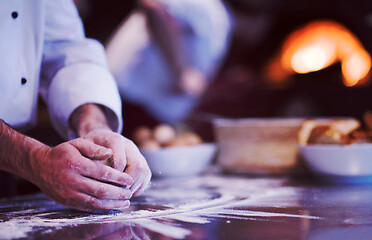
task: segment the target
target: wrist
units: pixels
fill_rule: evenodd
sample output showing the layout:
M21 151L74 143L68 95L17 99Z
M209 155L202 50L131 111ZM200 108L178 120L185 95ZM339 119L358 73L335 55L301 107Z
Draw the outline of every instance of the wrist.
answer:
M22 177L35 184L36 184L36 182L33 176L36 175L31 173L38 173L40 170L40 165L46 164L42 162L42 159L45 159L45 156L48 155L48 151L52 148L34 139L30 139L29 145L28 156L29 161L27 161L28 166L23 169L27 170L23 173L22 172Z
M82 137L88 134L88 133L97 129L110 129L104 112L103 107L92 103L88 103L81 106L76 109L71 115L69 122L70 127L75 133L78 137Z

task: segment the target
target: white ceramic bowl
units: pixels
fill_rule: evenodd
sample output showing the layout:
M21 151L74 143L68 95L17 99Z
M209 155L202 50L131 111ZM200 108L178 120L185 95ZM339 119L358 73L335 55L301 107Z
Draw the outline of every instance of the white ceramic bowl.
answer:
M191 146L187 146L173 147L162 148L158 150L146 151L142 151L142 153L146 159L151 170L152 170L153 176L158 177L180 177L196 175L201 173L207 169L210 165L212 161L215 156L217 148L215 144L211 143L200 144Z
M319 175L347 181L353 179L357 181L364 179L372 182L372 144L363 144L341 145L318 145L312 145L300 146L300 152L308 166L310 170Z

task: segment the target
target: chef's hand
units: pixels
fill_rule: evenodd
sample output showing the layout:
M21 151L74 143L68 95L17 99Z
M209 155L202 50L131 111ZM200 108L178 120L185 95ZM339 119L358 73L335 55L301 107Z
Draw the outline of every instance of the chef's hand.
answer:
M44 194L53 200L66 206L85 211L105 209L123 209L128 207L131 193L126 187L133 185L133 179L127 174L102 164L101 161L108 159L112 156L112 150L95 144L82 138L78 138L61 144L55 147L49 147L44 145L33 152L31 159L31 168L29 180L38 186Z
M144 157L142 155L136 145L130 140L124 137L120 134L113 132L107 129L96 129L81 137L94 143L112 150L112 155L106 162L107 165L112 167L120 171L123 171L132 177L134 181L130 188L134 196L136 196L143 192L149 184L151 177L151 172Z
M112 150L112 156L106 160L107 165L112 167L119 171L123 171L132 177L134 181L130 188L134 196L136 196L143 192L150 182L151 176L151 172L144 157L142 155L136 145L130 140L122 136L121 134L113 132L108 125L106 118L101 108L94 104L85 104L74 111L71 117L70 125L74 128L77 135L91 142Z

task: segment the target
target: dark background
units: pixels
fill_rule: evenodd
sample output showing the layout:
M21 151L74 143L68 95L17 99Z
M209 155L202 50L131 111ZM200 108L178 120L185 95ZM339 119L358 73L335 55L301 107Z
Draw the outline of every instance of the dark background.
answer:
M372 3L368 0L341 1L323 0L224 0L235 20L235 26L228 52L222 67L200 101L199 105L187 123L209 141L213 140L212 126L210 122L195 120L200 114L210 116L233 118L258 117L319 117L350 116L360 119L367 110L372 109L372 85L368 83L354 87L346 87L342 82L340 64L336 64L317 72L293 75L289 85L285 88L276 88L266 84L263 69L271 57L276 54L287 35L303 25L315 20L325 19L334 20L342 24L357 36L367 50L372 54ZM130 0L112 0L108 2L99 0L75 0L85 27L87 37L96 39L105 45L111 35L116 29L136 7L136 1ZM61 140L50 126L46 108L41 101L38 126L30 131L29 134L51 145L58 144ZM127 127L132 128L141 124L155 124L150 117L136 108L125 107L123 117ZM124 133L127 137L131 137L131 129L125 128Z
M227 56L222 67L195 110L195 115L202 114L232 118L255 117L270 117L351 116L361 119L364 112L372 108L372 85L368 84L358 87L349 88L344 86L341 79L340 64L336 64L326 69L314 73L293 75L290 86L278 89L265 84L263 69L268 60L278 51L286 36L297 28L313 20L326 19L336 20L341 23L356 35L368 51L372 54L372 4L370 0L351 1L317 0L225 0L236 22L236 26ZM76 0L85 28L87 37L94 38L104 44L119 25L135 7L135 1L129 0L124 1L120 0L103 1L99 0ZM46 106L40 101L37 126L25 133L49 145L55 145L63 141L53 129L50 124ZM212 127L210 122L190 120L187 122L208 141L213 141ZM18 181L18 195L37 191L36 187L24 181ZM128 113L124 111L124 122L138 121L138 119L128 117Z
M263 68L269 59L277 52L286 36L297 28L313 20L326 19L336 20L341 23L356 35L370 53L372 49L372 3L367 0L355 1L311 0L313 1L295 0L225 0L236 20L236 25L228 55L221 70L203 98L197 111L217 114L228 117L260 117L283 116L354 116L359 118L367 109L372 108L371 84L351 88L343 86L341 78L340 65L336 64L326 69L313 73L293 76L292 84L284 89L276 89L266 85L262 73ZM113 0L108 3L97 0L90 0L88 6L80 8L86 31L87 36L99 40L104 44L115 29L135 7L135 1L127 1Z

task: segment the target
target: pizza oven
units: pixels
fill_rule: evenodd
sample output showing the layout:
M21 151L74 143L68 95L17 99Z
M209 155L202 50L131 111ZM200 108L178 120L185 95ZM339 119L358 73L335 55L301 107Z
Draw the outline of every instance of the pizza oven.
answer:
M255 1L232 0L227 2L231 9L236 21L231 47L222 70L200 107L199 111L205 112L210 110L214 113L231 117L324 116L351 116L360 117L366 111L372 108L371 62L372 44L372 4L368 1L344 1L321 0L307 1L289 0L277 1L273 0Z

